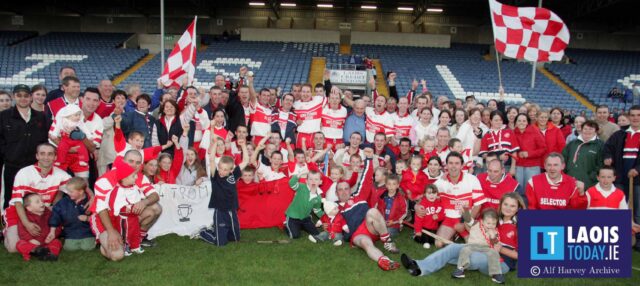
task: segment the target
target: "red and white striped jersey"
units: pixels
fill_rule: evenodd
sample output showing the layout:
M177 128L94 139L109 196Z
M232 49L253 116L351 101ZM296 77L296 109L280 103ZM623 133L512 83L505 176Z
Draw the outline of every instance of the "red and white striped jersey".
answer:
M64 171L56 167L52 167L48 174L43 178L40 174L41 169L36 165L27 166L19 170L15 177L11 198L8 205L13 205L17 202L21 203L24 196L30 193L35 193L40 194L45 205L50 206L52 205L56 195L60 191L66 192L65 186L67 182L71 177Z
M326 139L342 139L344 126L347 116L347 112L346 108L340 105L338 110L331 109L328 105L323 108L322 115L321 130L324 135Z
M396 113L392 114L393 122L393 126L394 134L400 138L405 137L409 137L412 127L415 126L416 122L413 117L408 113L402 116L400 116L397 111Z
M385 111L381 113L377 113L372 107L366 107L366 120L365 124L366 134L366 142L373 142L376 133L384 133L389 137L394 135L393 127L394 123L392 115Z
M245 123L248 127L250 122L251 117L252 109L253 111L254 107L251 103L249 103L245 106L246 105L242 105L244 110Z
M263 137L267 135L267 134L271 129L271 121L272 110L270 107L266 107L262 105L257 101L252 107L251 114L251 127L250 134L253 136L259 136Z
M283 178L286 177L285 173L284 173L280 170L273 170L271 166L267 166L259 162L259 166L257 171L262 173L264 177L264 181L268 182L278 180Z
M326 97L320 96L314 96L311 100L307 102L299 101L294 102L293 107L299 119L303 121L300 125L297 126L297 131L300 133L312 134L321 130L321 126L322 108L326 101Z
M87 139L88 138L94 143L97 148L101 148L100 147L102 141L103 129L104 129L103 124L103 120L99 115L94 112L88 117L84 117L84 121L86 129L91 133L87 135Z
M513 131L509 129L502 129L497 131L491 130L485 134L481 140L481 146L479 151L478 156L481 156L486 153L491 151L496 152L500 154L505 153L512 153L516 152L520 149L519 144L514 135Z
M596 184L596 185L588 189L586 193L588 204L588 209L628 209L628 205L626 201L625 195L623 191L613 186L608 191L603 189L600 184Z
M108 206L109 202L109 193L118 185L115 170L111 170L99 178L94 185L94 202L91 209L92 212L97 213L105 209L112 209ZM140 199L145 198L152 194L157 192L146 176L139 172L134 187L139 193Z
M637 156L638 151L640 147L640 131L635 131L631 128L626 129L626 139L624 144L623 155L623 159L635 160Z
M125 187L117 183L113 189L113 190L108 193L105 199L105 203L100 204L96 209L96 214L103 210L107 209L112 216L118 216L123 208L123 207L130 206L138 202L142 199L139 189L136 185Z
M439 191L439 195L447 218L461 218L461 212L465 207L470 209L474 206L481 206L485 201L484 194L480 183L476 177L470 174L461 173L457 183L452 183L448 174L438 179L435 183Z

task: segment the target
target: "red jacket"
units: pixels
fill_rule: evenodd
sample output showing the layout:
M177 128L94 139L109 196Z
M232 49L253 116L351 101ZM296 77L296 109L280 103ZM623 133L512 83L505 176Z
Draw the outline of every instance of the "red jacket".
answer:
M525 151L529 154L527 158L521 158L518 154L517 161L517 166L522 167L531 167L540 166L545 154L547 153L546 143L542 135L539 130L534 127L530 125L522 132L517 128L513 131L518 141L520 148L519 152Z
M180 172L183 165L183 149L174 149L174 157L172 160L172 164L169 170L167 171L162 170L162 168L158 168L158 173L156 176L156 183L161 181L167 184L176 184L176 179Z
M20 240L29 240L34 239L43 244L49 232L50 227L48 222L51 215L51 211L45 207L44 213L41 215L37 215L25 209L26 215L28 221L34 223L40 227L40 236L32 236L27 230L20 220L18 226L18 233Z
M568 125L562 125L562 126L558 128L560 129L565 139L571 134L573 130L572 126Z
M545 139L545 141L547 148L547 152L543 156L541 162L541 166L543 163L543 161L549 153L555 152L562 153L562 149L563 150L566 144L566 140L561 130L552 123L548 121L547 125L547 129L543 135L538 126L534 124L533 126L542 134Z
M390 212L386 221L393 221L395 222L387 227L399 228L401 223L407 215L408 211L408 207L407 202L405 196L398 191L395 196ZM387 194L386 190L379 198L377 205L377 207L381 214L386 217L386 203L384 198Z
M321 222L328 225L326 229L326 230L329 234L330 239L334 239L336 234L341 234L342 232L342 227L347 223L342 215L343 214L338 213L333 219L330 218L325 214L320 218Z
M415 175L412 170L408 169L402 173L402 179L400 183L400 188L406 192L408 199L412 200L416 200L420 196L424 194L425 188L428 183L428 178L424 172L420 171Z

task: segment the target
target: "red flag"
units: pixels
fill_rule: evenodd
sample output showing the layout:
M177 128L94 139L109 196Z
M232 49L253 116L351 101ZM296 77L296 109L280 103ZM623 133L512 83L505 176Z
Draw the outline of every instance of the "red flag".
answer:
M194 20L176 43L165 64L163 72L159 80L165 87L172 86L180 87L185 77L188 77L188 81L190 84L193 80L195 71L196 51L196 29L197 15Z
M519 59L523 59L534 62L557 61L561 60L564 54L564 50L567 46L569 42L570 36L568 29L560 17L548 9L531 7L525 7L521 8L512 6L504 5L494 0L489 0L495 44L496 49L503 54L509 57Z

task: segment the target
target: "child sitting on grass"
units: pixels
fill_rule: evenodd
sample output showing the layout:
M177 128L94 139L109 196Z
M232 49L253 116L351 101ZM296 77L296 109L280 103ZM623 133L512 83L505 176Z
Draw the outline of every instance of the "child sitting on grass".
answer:
M89 251L94 249L96 244L95 237L92 232L89 223L89 215L87 211L88 203L91 199L86 195L87 181L80 177L74 177L67 182L66 186L68 196L65 196L53 206L51 216L49 220L50 232L55 234L56 230L62 229L62 237L64 237L64 250L71 251L80 250Z
M325 200L323 204L324 215L318 221L316 225L318 227L322 226L324 230L318 235L309 235L307 239L314 243L332 240L334 246L341 246L343 243L343 236L342 232L349 232L346 222L340 213L338 204L332 201Z
M28 221L37 225L42 231L37 235L32 235L27 229L24 223L20 219L18 225L18 234L20 239L16 245L17 250L23 257L24 261L29 261L32 256L36 257L40 260L47 261L57 261L60 252L63 244L55 238L57 234L50 232L43 231L49 228L49 219L51 215L51 211L44 205L41 195L34 193L29 193L23 198L26 215Z
M296 192L292 201L286 211L285 232L291 239L299 238L301 234L301 230L304 230L311 235L318 235L319 233L312 220L310 215L312 211L320 218L324 213L321 208L321 191L319 187L321 180L321 173L317 171L311 171L308 173L303 173L300 175L293 175L289 182L290 187ZM300 178L306 178L306 184L299 182Z
M435 234L437 231L440 222L444 219L444 215L442 212L442 205L440 200L438 197L438 190L435 185L429 184L425 190L425 196L420 200L419 205L423 206L427 214L423 217L418 216L416 212L414 219L414 241L423 244L423 247L428 249L435 242L433 237L423 234L422 230L424 229Z
M464 211L463 216L465 223L465 227L469 233L467 244L460 250L458 258L457 269L452 273L452 277L457 278L465 278L464 271L470 264L470 257L473 252L481 252L487 255L488 270L493 282L500 284L505 283L501 267L501 258L499 253L494 249L494 245L499 242L497 227L498 221L498 215L496 209L490 208L483 212L481 218L475 223L468 209Z

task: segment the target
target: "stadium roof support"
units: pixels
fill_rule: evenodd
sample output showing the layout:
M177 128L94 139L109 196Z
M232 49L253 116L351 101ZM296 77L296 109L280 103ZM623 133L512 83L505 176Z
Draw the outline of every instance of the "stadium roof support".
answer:
M275 0L269 0L267 4L270 7L274 14L277 20L281 19L280 18L279 11L279 7L280 5L279 1Z
M416 24L416 23L424 14L427 10L427 0L418 0L420 1L416 1L416 6L414 10L414 18L412 22L412 24Z

